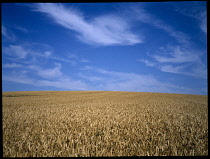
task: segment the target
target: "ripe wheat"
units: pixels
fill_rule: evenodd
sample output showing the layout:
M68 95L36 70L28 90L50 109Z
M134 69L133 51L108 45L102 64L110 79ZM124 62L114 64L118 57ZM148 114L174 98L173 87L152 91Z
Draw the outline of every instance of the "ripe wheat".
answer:
M2 110L3 130L3 157L47 157L100 156L186 156L208 155L208 113L207 96L197 95L154 93L94 91L59 91L55 92L51 91L44 91L42 92L3 92L2 98L3 102Z

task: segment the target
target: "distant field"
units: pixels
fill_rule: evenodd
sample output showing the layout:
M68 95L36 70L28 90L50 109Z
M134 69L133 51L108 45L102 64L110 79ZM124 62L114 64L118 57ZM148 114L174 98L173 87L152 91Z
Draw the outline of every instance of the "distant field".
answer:
M99 91L41 91L39 92L3 92L2 96L3 146L3 157L48 157L99 156L163 156L167 155L176 156L187 156L208 155L208 107L207 96L197 95L172 94L162 93L119 92Z

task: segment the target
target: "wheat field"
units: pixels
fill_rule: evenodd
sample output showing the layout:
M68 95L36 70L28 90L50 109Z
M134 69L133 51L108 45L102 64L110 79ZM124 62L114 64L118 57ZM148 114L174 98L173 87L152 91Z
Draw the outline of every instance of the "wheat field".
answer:
M207 96L201 95L172 94L164 93L125 92L103 91L33 91L23 92L2 92L2 115L3 147L3 157L77 157L108 156L204 156L208 155L208 107Z

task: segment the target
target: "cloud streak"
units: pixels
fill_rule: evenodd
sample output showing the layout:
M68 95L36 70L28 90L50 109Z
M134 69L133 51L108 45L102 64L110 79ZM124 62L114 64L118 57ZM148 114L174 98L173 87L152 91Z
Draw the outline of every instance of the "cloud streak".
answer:
M187 49L184 48L180 46L170 46L168 47L163 50L160 50L164 52L162 53L165 54L165 56L155 55L152 57L155 58L158 62L173 63L178 63L189 62L193 62L199 60L199 55L194 51ZM171 56L170 57L166 56L167 55Z
M132 73L117 72L113 71L109 71L104 69L92 67L90 66L86 66L83 70L87 71L87 70L91 71L93 75L86 73L80 73L80 76L89 81L93 83L92 88L94 90L94 85L98 85L95 88L100 89L98 90L124 91L145 92L159 92L172 93L170 92L179 93L188 93L190 94L197 93L196 90L190 89L191 88L177 86L177 85L162 81L160 81L153 76L151 75L144 75ZM97 72L97 77L96 75Z
M4 49L3 51L10 56L20 59L22 59L26 58L27 54L28 54L27 51L28 50L25 50L22 46L14 45L10 45L9 47Z
M44 69L38 66L31 65L28 69L33 71L25 71L25 73L21 73L21 71L16 70L11 73L3 74L2 81L8 81L17 83L28 84L41 87L49 86L61 89L68 90L91 90L114 91L123 91L144 92L151 92L178 93L197 94L201 93L196 90L191 89L186 87L181 87L164 81L160 81L152 75L144 75L132 73L119 72L111 71L99 68L93 67L85 67L78 75L82 80L72 79L66 76L59 69L62 67L58 64L55 64L55 67L52 69ZM42 77L46 79L38 79L34 77L35 74ZM50 71L52 73L45 74ZM56 71L59 70L59 72Z
M2 33L3 37L5 37L8 41L13 42L17 39L16 38L12 32L8 31L8 30L3 24L2 26Z
M57 78L63 75L62 74L62 73L60 69L61 69L61 64L59 63L55 63L56 66L54 68L50 69L44 69L39 66L35 65L29 65L28 68L34 71L36 71L37 75L38 75L44 78L51 79Z
M177 5L173 6L176 8L175 10L180 13L184 15L195 19L199 22L199 26L202 31L206 34L207 34L207 18L206 7L200 7L202 6L197 4L201 2L198 2L194 1L190 3L186 3L182 2L183 5ZM205 3L207 2L202 2ZM191 9L192 8L194 9Z
M195 49L191 41L190 42L191 37L187 34L176 29L168 24L162 20L149 13L145 8L145 6L140 4L141 5L130 5L131 10L128 11L129 15L133 16L137 20L150 25L156 28L164 31L169 34L169 36L173 37L178 43L177 45L167 45L161 48L156 50L153 55L147 55L151 57L156 61L152 62L146 59L139 59L137 60L146 64L144 65L151 67L155 67L161 71L165 72L172 73L182 74L199 78L207 78L207 70L204 66L200 56L205 55L203 51ZM183 5L177 5L182 7L176 10L185 15L196 19L199 23L201 30L206 33L206 13L205 8L197 7L197 2L193 3L183 3ZM176 65L179 64L179 66Z
M56 80L42 80L34 79L24 74L21 74L16 72L16 73L9 74L5 75L5 73L2 77L2 80L5 81L13 82L15 83L28 84L40 87L46 87L50 86L56 88L67 90L88 90L88 85L80 80L73 80L67 77L63 76L60 78Z
M155 63L153 62L151 62L146 59L139 59L137 60L146 64L146 66L151 66L151 67L155 66Z
M45 88L58 88L61 90L93 90L116 91L151 92L177 93L200 94L205 86L207 75L207 70L205 58L205 35L199 29L206 33L206 10L196 12L195 17L189 18L173 11L168 13L166 17L163 14L163 19L159 19L158 15L168 11L167 9L159 14L155 15L158 10L150 10L153 6L148 5L148 10L140 5L143 3L130 3L131 8L125 7L127 9L119 12L100 15L95 11L91 11L92 17L83 13L67 4L61 4L35 3L26 5L36 11L29 15L38 16L35 21L30 22L32 16L26 16L30 23L41 23L45 24L53 22L59 27L47 29L40 28L39 33L34 35L33 26L26 26L25 23L20 24L21 28L8 22L4 25L10 26L19 38L14 43L15 37L5 26L2 26L2 35L4 43L2 49L2 64L3 70L2 77L3 81L7 81ZM60 28L69 31L77 40L73 46L58 39L49 40L47 35L54 34L59 37L58 32L53 31ZM176 14L181 18L174 24L170 25L171 19L169 21L168 17ZM196 24L193 28L188 31L186 27L182 25L187 18L190 24ZM146 74L127 72L123 72L125 68L128 70L135 69L132 71L139 72L144 69L152 74ZM134 63L130 64L133 60L141 62L148 67ZM120 47L119 45L133 45L145 42L146 41L150 42L134 46L124 46ZM109 66L113 61L119 63L110 68ZM37 43L23 41L31 37L30 41L37 41ZM104 54L100 57L95 54L100 52ZM115 47L95 47L95 46L119 46ZM40 15L45 16L50 19L43 18L39 19ZM141 34L144 30L145 41ZM93 46L81 45L82 42ZM113 56L112 58L106 58L104 55ZM192 80L185 86L185 81ZM191 34L195 30L199 31L195 34ZM104 69L107 65L111 70ZM50 45L39 43L46 42ZM123 63L126 62L126 65L119 65ZM20 17L25 14L20 13ZM170 23L166 23L165 18ZM121 5L112 5L115 7ZM162 34L160 37L155 36ZM113 71L116 69L121 71ZM11 84L6 82L6 85ZM49 21L43 21L44 19ZM145 34L149 32L147 36Z
M3 64L2 67L7 68L15 68L22 67L22 65L20 64L12 63L10 64L6 63L8 64Z
M203 32L207 34L207 15L206 11L205 11L201 13L198 19L200 22L200 27Z
M47 49L41 45L35 44L37 45L29 44L20 44L18 45L10 45L7 47L3 47L3 54L4 58L8 58L11 63L2 63L2 67L8 69L7 73L2 75L2 80L12 82L32 85L40 87L44 86L48 86L68 90L88 90L89 88L87 84L79 80L72 79L64 75L62 71L62 67L61 63L55 62L56 61L60 61L70 63L78 63L71 60L68 60L68 58L58 57L54 55L52 50ZM49 67L48 65L49 59L53 60L54 62L54 67ZM77 57L77 62L89 62L88 60ZM41 62L46 61L43 63Z
M131 6L131 10L132 10L130 14L134 17L139 21L143 22L141 23L145 23L149 24L154 27L162 30L168 33L169 35L175 39L181 44L185 43L185 44L189 43L189 36L183 32L177 30L160 19L157 18L149 13L144 9L142 5L138 5L134 6Z
M31 32L31 31L23 27L17 26L15 26L15 30L16 29L22 32L27 34L27 33Z
M26 43L26 44L9 45L8 47L2 47L3 56L5 56L9 59L14 62L28 64L36 64L42 62L46 63L48 59L54 60L58 62L64 62L69 63L73 65L75 65L79 62L90 62L89 60L85 59L80 59L78 56L77 59L71 60L70 57L60 57L55 55L52 50L49 46L47 48L45 45L41 44Z
M180 70L184 67L182 66L175 66L175 67L171 65L164 65L161 67L161 71L165 72L176 73L180 73Z
M176 46L170 45L165 46L167 47L162 47L158 50L156 52L154 55L150 54L147 54L156 62L152 62L146 59L139 59L137 60L146 64L146 66L154 67L160 70L161 71L169 73L174 73L181 74L189 76L193 76L193 77L206 79L207 77L207 69L203 63L201 59L202 52L196 51L198 50L193 50L190 48L186 48L180 45Z
M40 12L45 13L49 16L58 24L68 29L73 30L78 33L77 38L83 42L88 44L97 45L133 45L138 43L142 43L142 40L137 36L130 31L130 27L126 21L120 17L115 15L109 15L99 16L90 21L85 20L81 13L72 8L67 8L60 4L59 4L40 3L36 5L35 11L39 11Z
M43 80L38 80L35 84L35 85L40 86L49 86L59 88L66 90L87 90L89 89L87 84L83 82L80 80L73 80L67 77L62 77L64 78L61 78L55 81Z

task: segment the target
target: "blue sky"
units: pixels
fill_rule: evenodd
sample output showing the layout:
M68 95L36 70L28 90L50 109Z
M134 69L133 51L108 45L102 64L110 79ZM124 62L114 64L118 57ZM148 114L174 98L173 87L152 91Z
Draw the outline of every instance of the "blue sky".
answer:
M185 2L178 1L176 2L147 2L125 3L33 3L2 3L2 91L12 91L75 90L129 91L136 92L151 92L170 93L193 94L207 95L207 35L206 12L206 2L187 1Z

